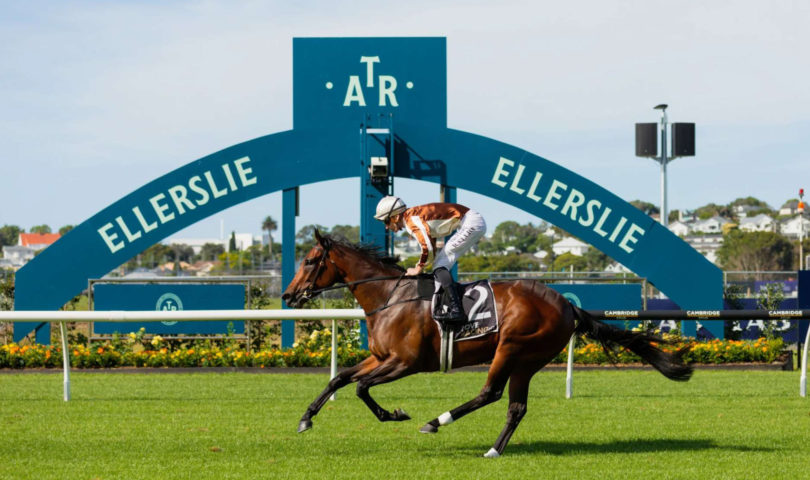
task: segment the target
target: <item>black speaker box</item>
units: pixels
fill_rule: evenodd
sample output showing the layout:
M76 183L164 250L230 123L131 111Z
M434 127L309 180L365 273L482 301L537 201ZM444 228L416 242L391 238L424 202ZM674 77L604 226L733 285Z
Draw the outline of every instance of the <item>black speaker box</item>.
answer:
M672 155L678 157L691 156L695 156L695 123L672 123L671 129L672 135Z
M636 156L643 157L658 157L657 138L657 123L635 123L636 130L635 134L636 150Z

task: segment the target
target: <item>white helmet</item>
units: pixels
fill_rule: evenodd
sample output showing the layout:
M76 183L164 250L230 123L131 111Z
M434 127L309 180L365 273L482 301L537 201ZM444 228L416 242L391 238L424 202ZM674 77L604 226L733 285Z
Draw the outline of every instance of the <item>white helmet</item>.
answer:
M380 200L376 208L376 213L374 218L378 220L385 221L391 216L399 214L406 210L406 205L399 197L393 196L386 196Z

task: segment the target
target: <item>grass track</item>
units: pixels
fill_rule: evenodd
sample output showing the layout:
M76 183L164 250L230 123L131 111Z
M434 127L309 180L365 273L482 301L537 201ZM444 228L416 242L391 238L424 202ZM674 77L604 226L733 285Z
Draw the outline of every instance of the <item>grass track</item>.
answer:
M419 375L372 389L373 396L386 408L404 407L414 419L403 423L379 423L348 387L314 419L314 429L301 435L294 433L301 414L327 381L326 375L294 374L73 374L73 400L61 402L61 375L0 374L0 479L78 479L391 478L663 478L705 479L722 478L810 478L810 400L798 397L798 372L752 371L746 372L698 371L688 384L674 383L650 371L604 371L575 373L575 399L564 400L564 372L541 373L534 379L526 416L501 459L483 459L505 422L505 399L440 430L435 436L416 432L424 422L476 395L486 376L481 372Z

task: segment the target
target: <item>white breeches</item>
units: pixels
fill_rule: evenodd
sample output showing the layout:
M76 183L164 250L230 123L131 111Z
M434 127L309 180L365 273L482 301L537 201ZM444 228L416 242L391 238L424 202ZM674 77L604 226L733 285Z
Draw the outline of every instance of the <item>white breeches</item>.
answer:
M479 239L486 233L486 224L482 216L477 211L469 210L462 218L459 227L454 234L447 239L444 246L435 256L433 264L434 268L444 267L450 270L456 262L458 258L476 244Z

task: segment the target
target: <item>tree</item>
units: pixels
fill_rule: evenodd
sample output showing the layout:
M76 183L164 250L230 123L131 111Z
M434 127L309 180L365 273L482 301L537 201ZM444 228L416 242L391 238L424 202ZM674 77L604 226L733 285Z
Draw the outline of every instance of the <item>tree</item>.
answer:
M262 223L261 228L268 233L269 253L271 260L273 256L273 239L272 232L277 230L278 226L276 221L270 216L267 216Z
M707 205L697 208L694 213L699 219L703 220L711 218L715 216L719 216L727 218L732 218L732 208L727 205L719 205L712 203L707 204Z
M613 261L610 257L599 250L595 248L589 248L582 257L585 261L586 265L586 270L594 272L598 271L602 271Z
M30 231L31 233L44 234L48 234L52 233L52 231L50 227L46 224L41 224L43 225L38 225L31 227Z
M217 259L221 254L225 252L224 245L217 243L205 243L201 248L199 256L199 259L206 261L213 261Z
M587 260L582 256L578 256L568 252L556 257L553 263L552 270L558 272L563 271L568 272L573 265L574 271L584 271L588 269Z
M148 268L154 268L156 265L164 263L169 260L174 258L174 252L172 248L166 245L158 243L149 247L131 259L126 264L126 268L133 269L139 266L145 266Z
M62 237L74 228L74 225L66 225L59 228L58 232Z
M548 242L547 238L543 235L541 229L530 223L526 225L521 225L513 221L506 221L499 224L495 229L490 239L491 245L485 245L483 250L494 252L501 252L505 250L509 247L513 247L518 253L532 253L543 247Z
M637 208L647 215L651 216L654 215L659 215L660 213L659 207L651 203L640 200L634 200L629 203Z
M330 230L330 235L342 238L352 243L359 243L360 239L359 226L341 225L336 225Z
M731 230L724 238L723 244L717 251L718 260L725 270L755 271L786 270L792 268L793 252L793 244L784 237L774 232L746 232L739 230Z
M21 233L21 229L15 225L7 225L7 224L0 228L0 247L8 245L17 245L19 241L19 234Z
M315 244L314 233L316 229L323 233L327 233L329 229L321 225L315 224L311 224L303 227L297 232L295 238L296 244L295 246L296 258L299 258L305 255Z
M235 236L235 232L233 230L230 238L228 252L235 252L237 249Z

